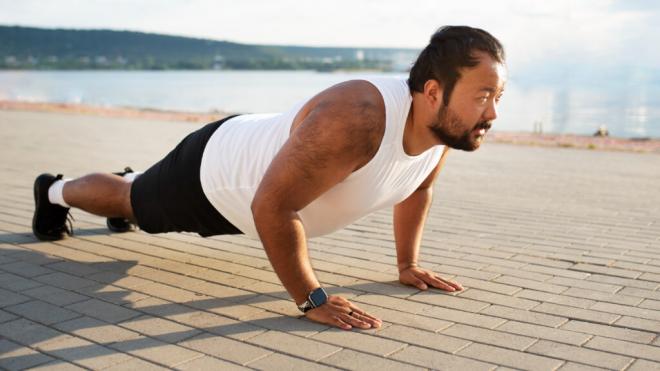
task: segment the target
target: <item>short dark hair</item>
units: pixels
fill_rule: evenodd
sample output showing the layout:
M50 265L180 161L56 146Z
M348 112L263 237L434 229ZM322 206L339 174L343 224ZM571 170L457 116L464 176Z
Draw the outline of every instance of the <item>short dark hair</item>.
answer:
M443 88L443 104L448 106L450 97L456 83L461 77L459 68L472 67L477 65L479 61L472 52L476 50L484 52L491 56L497 62L504 63L505 53L502 44L493 36L482 29L465 26L445 26L438 29L432 36L428 45L422 50L410 71L408 85L411 92L423 92L424 84L431 79L438 81Z

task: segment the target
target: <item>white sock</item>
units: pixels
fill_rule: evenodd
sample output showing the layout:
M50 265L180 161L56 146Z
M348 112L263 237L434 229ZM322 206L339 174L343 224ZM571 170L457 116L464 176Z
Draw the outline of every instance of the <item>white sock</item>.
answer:
M123 177L126 181L127 182L133 182L138 176L142 174L142 172L132 172L130 173L126 173Z
M63 188L65 183L72 179L63 179L55 181L49 188L48 191L48 197L49 201L53 204L57 204L67 208L71 207L65 201L63 195Z

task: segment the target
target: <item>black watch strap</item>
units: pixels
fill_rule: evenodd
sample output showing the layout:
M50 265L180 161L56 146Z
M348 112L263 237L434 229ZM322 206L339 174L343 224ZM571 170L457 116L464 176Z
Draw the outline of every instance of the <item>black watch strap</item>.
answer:
M320 287L310 292L306 301L299 305L298 304L298 308L301 312L305 313L310 310L315 308L327 302L328 295L323 288Z
M298 308L301 312L305 313L310 310L314 308L308 298L305 302L298 306Z

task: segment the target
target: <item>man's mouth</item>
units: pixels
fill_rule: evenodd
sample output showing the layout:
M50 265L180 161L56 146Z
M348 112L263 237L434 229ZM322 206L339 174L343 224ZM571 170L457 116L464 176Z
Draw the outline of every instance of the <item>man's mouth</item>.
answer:
M479 136L484 136L491 127L492 125L493 124L489 122L485 122L475 126L477 127L473 130L477 131Z

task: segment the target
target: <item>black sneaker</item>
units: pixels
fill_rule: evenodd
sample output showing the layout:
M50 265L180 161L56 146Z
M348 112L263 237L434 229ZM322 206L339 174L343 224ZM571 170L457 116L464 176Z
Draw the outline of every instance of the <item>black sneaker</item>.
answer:
M69 225L67 225L67 218L70 209L50 202L48 196L48 191L51 185L56 181L62 179L62 175L53 176L52 174L45 173L38 176L35 181L33 187L35 203L35 210L32 223L33 234L40 240L45 241L53 241L63 239L65 234L72 235L72 227L69 219Z
M127 219L119 217L115 217L106 219L106 224L109 230L116 233L122 233L130 231L133 229L133 224ZM112 173L123 177L124 175L135 172L129 167L125 167L123 172Z

